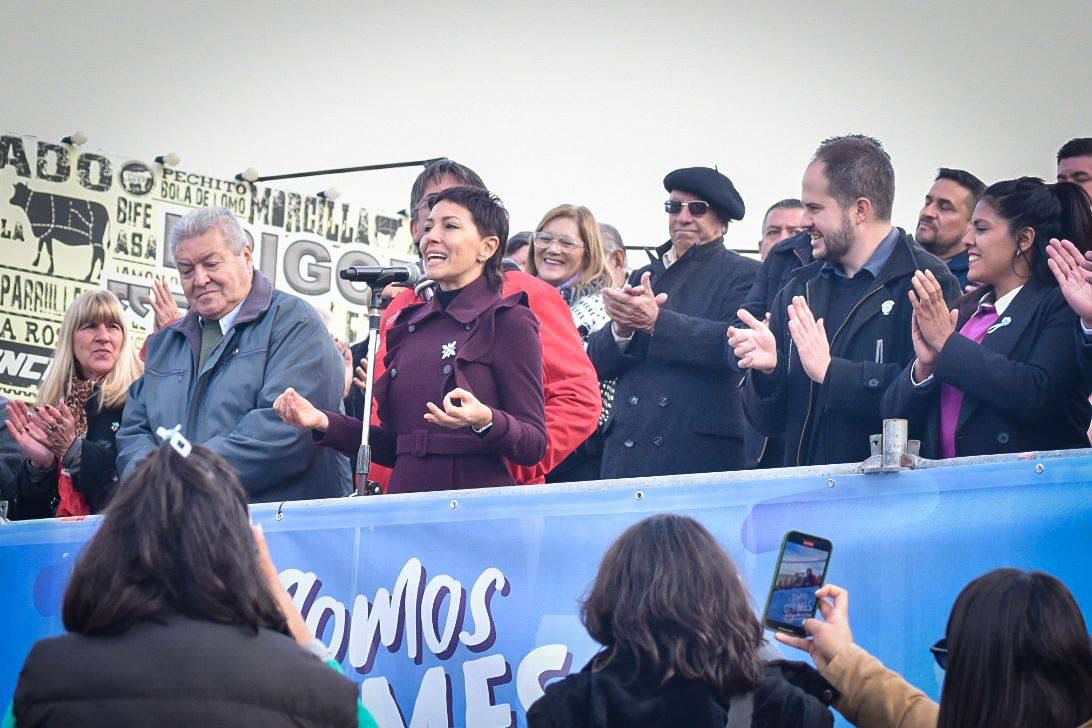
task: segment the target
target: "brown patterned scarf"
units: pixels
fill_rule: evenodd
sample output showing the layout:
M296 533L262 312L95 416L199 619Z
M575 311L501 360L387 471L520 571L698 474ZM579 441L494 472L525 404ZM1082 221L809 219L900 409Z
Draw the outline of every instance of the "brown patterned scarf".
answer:
M75 419L77 438L84 437L87 432L88 422L87 424L86 405L94 392L95 380L83 380L73 373L68 388L69 392L65 398L65 403Z

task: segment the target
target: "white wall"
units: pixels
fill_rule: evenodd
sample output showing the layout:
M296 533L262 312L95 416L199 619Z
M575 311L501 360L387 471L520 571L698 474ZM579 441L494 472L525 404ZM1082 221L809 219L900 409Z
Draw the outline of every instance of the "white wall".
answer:
M157 154L177 150L185 169L227 177L252 164L264 174L447 155L472 166L508 204L515 230L532 227L546 209L561 202L581 203L620 228L628 244L651 244L666 239L661 177L680 165L715 164L732 178L748 204L748 217L729 232L730 244L753 248L765 206L782 197L798 195L801 170L820 139L856 130L881 138L893 157L897 175L896 223L913 228L921 199L938 165L966 167L988 182L1025 173L1052 178L1056 148L1073 136L1092 134L1092 2L1085 0L922 1L836 0L813 2L549 2L522 8L511 2L195 2L14 0L5 3L0 31L0 128L56 139L79 128L91 135L89 147L149 160ZM399 170L275 185L312 192L333 184L373 209L403 209L415 171Z

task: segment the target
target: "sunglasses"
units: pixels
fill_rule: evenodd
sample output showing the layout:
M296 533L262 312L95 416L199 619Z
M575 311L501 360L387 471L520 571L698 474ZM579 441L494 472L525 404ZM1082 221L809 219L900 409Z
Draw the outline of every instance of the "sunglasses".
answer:
M533 240L536 248L547 249L555 240L559 243L562 249L566 251L571 251L585 246L584 242L567 235L555 236L549 233L543 232L534 233Z
M948 659L948 650L946 642L946 638L942 638L929 648L938 665L941 669L946 671Z
M687 207L691 215L695 217L700 217L705 215L710 208L710 204L704 201L696 200L685 202L677 200L669 200L664 203L665 211L672 215L676 215L680 213L684 206Z

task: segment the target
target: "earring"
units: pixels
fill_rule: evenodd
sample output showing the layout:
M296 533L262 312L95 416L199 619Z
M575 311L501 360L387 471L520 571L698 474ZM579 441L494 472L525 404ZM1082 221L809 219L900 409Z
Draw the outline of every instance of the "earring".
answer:
M1023 252L1019 247L1016 253L1016 257L1021 257Z

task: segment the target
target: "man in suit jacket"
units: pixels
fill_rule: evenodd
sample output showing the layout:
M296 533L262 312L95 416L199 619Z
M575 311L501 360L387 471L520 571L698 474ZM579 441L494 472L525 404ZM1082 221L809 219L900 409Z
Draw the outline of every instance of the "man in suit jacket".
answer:
M723 237L730 221L743 218L745 204L727 177L708 167L676 170L664 178L671 240L658 248L659 259L635 272L624 290L604 289L604 304L613 321L588 338L588 352L601 380L617 378L614 406L604 429L603 478L614 478L731 470L743 467L742 421L737 383L725 334L755 277L759 264L725 248Z
M948 302L959 296L958 283L940 260L911 243L908 235L890 224L894 193L894 172L888 155L875 139L855 135L825 140L806 170L803 181L804 222L811 236L815 262L796 270L771 307L772 319L768 325L746 311L739 312L748 329L731 328L730 339L741 368L749 369L742 401L748 420L763 434L785 438L784 466L856 462L870 456L869 436L881 431L880 401L888 386L914 356L911 335L911 306L907 294L915 270L930 269L941 283Z

